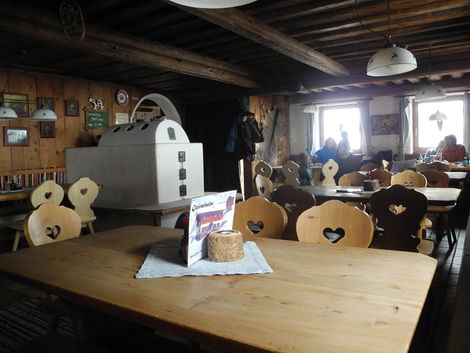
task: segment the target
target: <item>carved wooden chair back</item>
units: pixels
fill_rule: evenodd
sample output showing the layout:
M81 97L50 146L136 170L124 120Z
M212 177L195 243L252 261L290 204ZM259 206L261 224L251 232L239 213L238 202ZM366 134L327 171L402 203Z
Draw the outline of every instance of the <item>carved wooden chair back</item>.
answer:
M50 180L46 180L33 190L30 197L30 201L33 207L35 208L44 203L53 203L57 205L61 203L64 197L64 192L63 188L54 181Z
M379 182L379 186L382 187L387 187L391 185L391 180L392 174L389 172L383 169L375 169L370 172L370 178L373 179L377 179Z
M260 160L256 166L255 169L255 174L265 176L263 177L270 178L271 176L273 171L271 166L269 164L262 160Z
M301 189L290 185L286 185L278 188L272 195L272 201L283 207L286 212L288 218L288 222L283 237L285 239L294 240L298 240L296 229L297 220L300 214L311 207L315 206L316 202L315 198L312 194Z
M30 246L37 246L80 236L81 224L80 218L75 211L64 206L59 206L52 203L44 203L36 209L29 213L24 222L24 229L26 240Z
M272 199L272 194L274 190L274 186L272 181L267 177L264 176L258 173L255 177L255 183L258 195L270 200Z
M382 189L372 194L370 199L371 211L378 227L384 231L375 236L370 247L386 249L417 252L421 242L427 242L420 238L421 221L424 219L427 208L427 198L421 193L398 184L388 188Z
M300 168L298 164L292 161L287 161L282 167L282 171L285 177L285 184L288 185L297 186L295 187L300 186L299 175L299 171L298 173L299 168Z
M236 203L235 208L234 220L233 225L234 229L238 230L245 236L251 236L271 238L281 238L286 227L288 219L285 210L277 204L259 196L254 196L245 201Z
M449 175L444 172L436 170L429 169L422 172L422 174L426 177L427 181L427 186L430 187L448 187L449 185L449 179L450 181Z
M333 159L329 159L322 167L322 173L324 176L324 180L322 181L322 185L336 185L336 183L334 179L334 177L337 173L339 168L339 166Z
M436 167L438 171L444 171L442 172L451 171L451 166L448 164L437 161L433 162L432 165Z
M74 207L75 212L80 216L81 221L83 226L87 225L89 229L90 233L94 233L92 222L97 219L90 205L95 201L99 191L98 185L94 181L87 177L82 177L70 186L67 193L68 198Z
M427 186L427 182L426 177L420 173L410 170L405 170L401 172L393 175L392 174L391 181L391 185L393 185L397 184L412 187L425 187Z
M434 165L430 163L421 163L416 165L416 171L420 173L421 173L426 170L437 170L437 167Z
M379 169L383 167L377 164L372 162L368 162L361 166L359 170L362 171L371 171L375 169Z
M372 240L374 227L371 218L364 212L355 207L351 207L340 201L336 200L331 200L324 203L319 206L315 206L303 212L299 217L297 221L297 233L299 241L333 245L339 246L368 247Z
M367 178L366 176L356 171L353 172L349 173L348 173L341 176L338 181L338 185L341 186L364 186L364 182Z

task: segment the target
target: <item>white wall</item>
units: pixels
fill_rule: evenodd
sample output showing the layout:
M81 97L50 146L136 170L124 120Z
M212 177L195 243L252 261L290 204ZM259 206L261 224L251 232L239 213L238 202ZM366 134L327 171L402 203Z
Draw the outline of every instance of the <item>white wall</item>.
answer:
M290 133L290 148L291 154L295 154L304 152L307 145L307 122L306 120L307 114L302 111L306 107L301 104L291 104L289 107ZM399 114L399 100L397 97L389 96L383 96L381 97L375 97L370 103L370 115L393 114ZM394 154L397 153L399 141L399 135L372 135L372 151L376 153L381 150L386 150L391 149Z

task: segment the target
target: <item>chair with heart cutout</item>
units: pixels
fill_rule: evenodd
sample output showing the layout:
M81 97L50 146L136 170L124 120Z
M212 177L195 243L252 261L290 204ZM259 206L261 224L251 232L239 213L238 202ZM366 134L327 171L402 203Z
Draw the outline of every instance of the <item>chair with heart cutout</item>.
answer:
M277 204L259 196L254 196L245 201L236 203L235 208L233 227L247 237L252 237L281 238L287 225L288 218L284 209Z
M50 180L46 180L33 190L30 196L30 202L33 207L36 208L40 205L46 203L52 203L58 206L62 201L64 197L64 192L63 188L54 181ZM22 236L24 227L24 221L19 221L10 224L8 228L14 229L15 233L12 251L16 251L17 249L20 238Z
M337 173L339 169L339 165L333 159L329 159L322 167L322 174L324 175L324 179L321 184L324 185L336 185L336 183L334 179L334 177Z
M375 179L379 181L379 186L382 187L387 187L391 185L391 180L392 174L386 170L382 169L373 169L369 174L370 179Z
M98 194L99 190L98 185L94 181L87 177L82 177L74 183L70 187L67 192L68 198L74 207L75 212L80 216L82 224L82 228L86 226L90 233L94 233L94 229L92 223L96 218L94 213L90 206L95 200Z
M370 199L371 211L373 217L376 221L377 226L381 229L374 237L370 247L375 248L416 252L420 252L428 255L432 253L434 245L431 240L422 239L421 223L426 214L428 204L427 199L423 194L407 187L397 184L378 191L372 194Z
M395 185L397 184L406 186L411 187L427 187L427 181L423 174L410 170L405 170L403 171L392 175L391 180L391 185Z
M315 206L303 212L298 218L296 226L299 241L338 246L346 246L367 248L372 240L374 227L369 215L363 211L337 200L330 200L318 206Z
M272 181L268 178L260 174L255 175L255 184L258 195L259 196L263 197L269 200L271 200L273 192L274 192L274 186Z
M284 232L283 239L294 240L298 240L296 228L297 220L300 214L311 207L315 206L316 202L315 197L310 193L290 185L286 185L278 188L273 194L272 201L283 207L287 214L288 220L287 226Z
M299 175L299 170L300 166L296 163L295 162L290 160L283 164L282 168L282 172L285 177L285 184L288 185L296 186L296 187L300 186Z

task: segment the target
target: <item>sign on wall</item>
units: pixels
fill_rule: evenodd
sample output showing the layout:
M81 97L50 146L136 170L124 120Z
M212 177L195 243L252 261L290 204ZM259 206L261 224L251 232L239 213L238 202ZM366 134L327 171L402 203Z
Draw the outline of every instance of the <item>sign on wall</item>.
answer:
M92 111L86 110L87 127L92 128L108 128L109 126L108 112L104 111Z

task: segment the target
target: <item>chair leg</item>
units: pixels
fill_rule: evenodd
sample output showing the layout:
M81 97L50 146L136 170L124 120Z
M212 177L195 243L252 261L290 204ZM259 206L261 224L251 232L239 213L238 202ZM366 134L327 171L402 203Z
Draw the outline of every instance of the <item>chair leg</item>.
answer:
M12 251L16 251L18 247L19 242L21 234L21 232L22 231L18 230L15 232L14 239L12 249Z
M89 232L91 233L89 234L94 234L95 232L93 227L92 222L88 222L87 224Z
M58 326L59 318L60 318L59 315L55 314L49 313L48 318L48 327L47 332L48 334L52 334L56 332Z
M442 216L444 223L445 230L449 245L449 247L451 250L457 240L455 232L455 227L454 229L453 224L450 220L450 215L446 213L443 213Z

